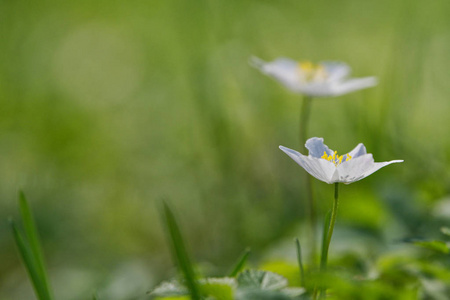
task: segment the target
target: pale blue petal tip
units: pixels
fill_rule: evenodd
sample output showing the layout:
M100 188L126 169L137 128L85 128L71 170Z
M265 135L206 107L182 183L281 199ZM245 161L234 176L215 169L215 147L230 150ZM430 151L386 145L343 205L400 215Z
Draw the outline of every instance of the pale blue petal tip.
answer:
M305 144L305 146L309 151L309 155L313 157L319 158L323 156L324 152L325 152L330 155L330 149L323 143L324 139L322 138L315 137L308 139Z
M280 145L279 148L281 150L287 154L292 154L298 156L299 154L300 153L296 151L286 147Z
M251 56L248 61L249 65L258 69L259 69L263 68L266 63L265 61L255 56Z

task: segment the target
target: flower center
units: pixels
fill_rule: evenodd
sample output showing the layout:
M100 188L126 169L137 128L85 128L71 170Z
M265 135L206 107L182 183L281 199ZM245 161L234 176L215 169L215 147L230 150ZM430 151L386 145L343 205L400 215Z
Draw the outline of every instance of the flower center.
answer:
M333 163L334 163L335 166L337 166L342 163L342 162L344 155L337 155L337 151L333 151L335 152L331 155L327 155L326 151L324 151L324 155L321 158L329 161ZM345 161L348 161L352 159L352 157L348 154L347 153Z
M324 80L325 80L328 74L326 72L324 67L320 64L313 64L313 63L309 61L305 61L303 62L299 62L298 67L299 65L299 71L305 81Z

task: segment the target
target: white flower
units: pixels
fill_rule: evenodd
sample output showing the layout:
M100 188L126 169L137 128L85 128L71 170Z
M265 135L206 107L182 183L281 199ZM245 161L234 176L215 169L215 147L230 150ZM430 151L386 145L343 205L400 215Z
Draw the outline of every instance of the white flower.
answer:
M287 154L310 174L320 180L329 184L340 182L347 184L360 180L370 175L383 167L393 163L403 162L403 160L394 160L387 162L375 163L372 154L366 152L365 146L361 143L356 146L352 151L345 155L339 156L336 151L329 149L323 142L323 138L314 137L307 140L305 145L309 152L308 157L296 151L282 146L278 147Z
M279 58L272 62L266 62L256 57L250 58L250 64L268 76L273 77L293 92L315 97L323 97L338 96L358 90L375 86L378 80L374 77L347 79L351 71L350 67L346 64L341 62L322 62L317 65L315 65L310 62L300 62L285 58Z

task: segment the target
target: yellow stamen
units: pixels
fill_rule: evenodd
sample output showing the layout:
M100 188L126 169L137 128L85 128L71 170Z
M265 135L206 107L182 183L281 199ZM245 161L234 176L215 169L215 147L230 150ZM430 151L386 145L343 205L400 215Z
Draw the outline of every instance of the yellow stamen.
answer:
M328 155L325 150L323 156L320 157L335 164L337 166L342 163L343 157L345 156L341 155L343 156L337 154L337 151L333 151L335 152L331 155ZM352 158L348 153L345 161L348 161L352 159Z
M316 65L309 61L304 61L298 63L299 68L301 73L302 73L304 80L308 81L317 80L323 80L327 77L327 73L323 65L319 64Z
M305 62L300 62L299 65L302 70L309 73L310 72L314 71L316 68L312 62L308 61L303 61Z

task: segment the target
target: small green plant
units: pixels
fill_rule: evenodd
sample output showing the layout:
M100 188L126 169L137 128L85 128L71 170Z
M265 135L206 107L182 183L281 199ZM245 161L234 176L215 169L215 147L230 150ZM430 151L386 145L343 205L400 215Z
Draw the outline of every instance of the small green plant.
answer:
M45 266L44 258L42 252L38 232L29 205L22 190L19 194L19 204L23 226L23 234L16 225L13 219L10 219L10 224L17 247L21 258L24 264L33 286L36 295L39 300L51 300L53 299L51 291Z
M164 202L163 204L164 208L164 215L167 228L170 238L172 244L172 248L174 256L182 273L183 273L186 284L187 287L193 300L200 300L200 293L198 284L191 261L188 254L180 231L178 225L172 212L168 205Z
M220 278L206 277L199 276L195 273L179 228L172 211L166 203L163 203L163 214L165 223L175 260L183 276L182 280L174 280L163 282L149 293L153 298L176 299L207 299L228 300L239 299L237 300L277 299L283 300L296 299L306 291L302 288L296 288L288 287L288 280L282 276L271 272L259 270L243 270L251 250L246 249L237 261L229 275Z
M442 240L431 240L413 239L406 241L414 244L414 245L433 250L439 253L444 254L449 254L450 252L450 242ZM441 232L443 235L450 236L450 229L447 227L441 227Z

